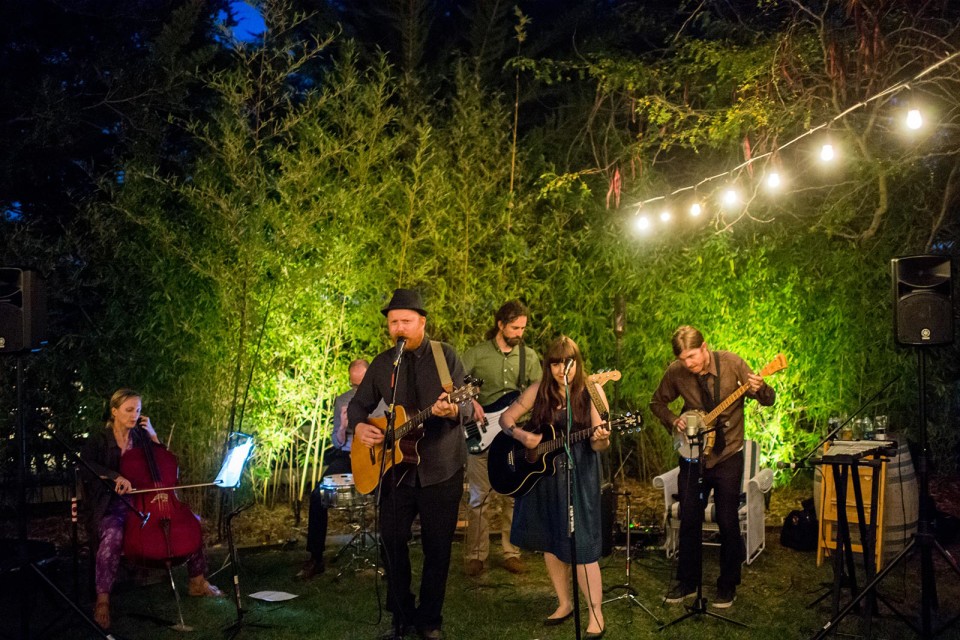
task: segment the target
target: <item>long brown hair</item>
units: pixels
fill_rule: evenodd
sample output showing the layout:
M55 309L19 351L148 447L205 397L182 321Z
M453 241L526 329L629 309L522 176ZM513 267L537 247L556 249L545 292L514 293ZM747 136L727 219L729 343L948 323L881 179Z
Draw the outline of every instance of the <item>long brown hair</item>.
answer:
M569 383L569 390L572 406L574 424L587 426L591 423L590 400L584 392L585 388L584 365L581 353L576 343L568 337L562 335L553 341L547 348L544 358L544 374L540 382L532 413L533 425L543 425L552 423L556 408L565 405L561 387L554 378L550 369L551 363L562 363L572 356L576 364L575 373Z

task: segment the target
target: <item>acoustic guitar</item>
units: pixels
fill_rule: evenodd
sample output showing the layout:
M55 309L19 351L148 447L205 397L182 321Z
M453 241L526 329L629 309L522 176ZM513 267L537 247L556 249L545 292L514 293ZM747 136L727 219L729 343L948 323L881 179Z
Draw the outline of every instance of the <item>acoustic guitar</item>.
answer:
M545 425L541 430L543 438L536 448L529 449L502 432L496 437L491 445L488 460L488 471L492 488L500 494L515 496L521 496L529 492L542 477L552 475L555 471L554 458L562 452L567 439L563 431L559 431L552 425ZM625 433L639 431L643 425L641 417L628 413L623 416L594 427L589 427L571 433L569 440L570 444L589 439L598 428L607 426L612 432Z
M366 445L355 438L351 450L351 466L356 490L362 494L368 494L375 490L379 484L381 475L394 466L401 464L418 464L420 460L418 446L424 434L424 422L433 415L431 406L411 416L407 416L407 410L401 406L396 406L395 426L392 435L388 433L384 441L372 447ZM453 390L448 396L448 402L455 404L459 404L472 399L478 395L482 381L468 378L463 386ZM366 422L387 433L387 417L369 417Z
M483 407L484 417L482 421L475 421L465 426L466 443L470 454L476 455L486 451L495 438L501 431L499 418L519 395L520 391L510 391L492 403ZM588 379L601 387L610 380L617 381L621 378L621 373L615 370L593 373Z

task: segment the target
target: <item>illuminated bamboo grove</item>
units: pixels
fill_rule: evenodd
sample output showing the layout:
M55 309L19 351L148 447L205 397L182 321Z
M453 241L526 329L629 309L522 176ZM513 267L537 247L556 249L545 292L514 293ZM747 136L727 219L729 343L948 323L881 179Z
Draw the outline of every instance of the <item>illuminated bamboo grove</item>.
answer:
M28 361L32 415L78 435L97 423L105 395L123 383L139 388L162 438L171 437L189 481L211 475L227 430L238 427L258 438L247 490L264 503L294 502L311 486L329 429L331 399L347 387L346 364L353 358L373 355L388 343L379 309L394 286L419 287L430 310L428 332L462 349L477 341L506 297L523 297L533 311L527 341L538 350L559 331L575 336L592 368L621 368L619 405L644 412L662 368L670 360L669 335L682 322L701 326L710 344L740 353L757 368L782 351L791 365L775 379L777 405L747 418L768 462L797 456L822 436L828 417L849 411L899 375L871 412L891 414L895 430L911 432L916 389L914 353L893 345L889 258L927 252L956 254L960 72L956 6L892 2L756 3L563 3L566 12L530 4L427 2L419 10L367 1L323 13L304 12L293 2L265 1L259 6L268 30L255 41L231 41L220 3L141 3L139 19L85 24L101 46L86 50L63 7L45 25L64 39L53 44L25 18L7 37L53 56L11 61L20 71L0 75L7 86L0 251L3 263L35 267L49 280L51 345ZM937 470L957 471L956 347L931 350L931 414ZM646 414L648 429L613 448L635 477L648 477L672 462L666 436ZM682 189L737 168L730 175L744 190L737 208L723 209L714 200L722 185ZM815 159L825 139L814 136L783 146L820 123L838 155L828 170ZM612 328L614 299L626 299L628 324L619 349ZM924 128L904 134L901 115L921 108ZM3 406L12 407L12 369L3 367ZM761 186L773 170L784 177L775 196ZM910 85L836 116L908 78ZM637 233L636 219L645 206L652 216L646 233ZM690 217L687 198L703 198L700 216Z

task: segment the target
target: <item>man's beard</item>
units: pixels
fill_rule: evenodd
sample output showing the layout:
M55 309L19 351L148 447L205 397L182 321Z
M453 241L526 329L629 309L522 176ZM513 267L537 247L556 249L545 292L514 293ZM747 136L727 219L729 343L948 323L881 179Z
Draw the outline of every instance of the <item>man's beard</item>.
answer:
M505 336L503 336L503 340L507 345L511 347L515 347L521 343L522 337L516 337L508 338Z

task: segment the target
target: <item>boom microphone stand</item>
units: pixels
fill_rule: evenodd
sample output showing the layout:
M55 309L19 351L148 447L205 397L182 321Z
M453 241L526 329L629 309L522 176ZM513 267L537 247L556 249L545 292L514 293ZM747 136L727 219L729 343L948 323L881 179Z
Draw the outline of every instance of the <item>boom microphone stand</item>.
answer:
M708 610L707 605L707 599L703 597L703 556L702 521L706 499L703 488L703 472L702 465L706 462L702 458L703 440L705 435L711 432L716 431L717 427L701 430L692 427L687 417L688 423L687 436L691 443L691 453L697 454L690 466L696 468L698 495L696 503L692 505L699 516L701 524L701 538L698 553L698 569L696 591L696 598L693 604L686 606L687 612L672 621L658 627L658 632L694 616L704 615L749 629L748 625ZM681 505L682 510L685 505Z
M921 440L921 449L917 471L919 482L919 508L918 531L901 552L889 563L830 621L813 636L814 640L826 637L834 630L835 626L869 594L875 595L899 618L923 639L934 637L953 625L960 617L956 616L934 631L931 619L931 610L938 607L938 601L932 553L935 549L959 577L960 565L936 540L933 530L934 514L930 510L931 500L929 492L927 416L925 395L926 379L926 353L923 345L917 348L918 360L918 404ZM919 625L897 609L885 598L876 592L877 584L919 546L921 561L921 608Z

